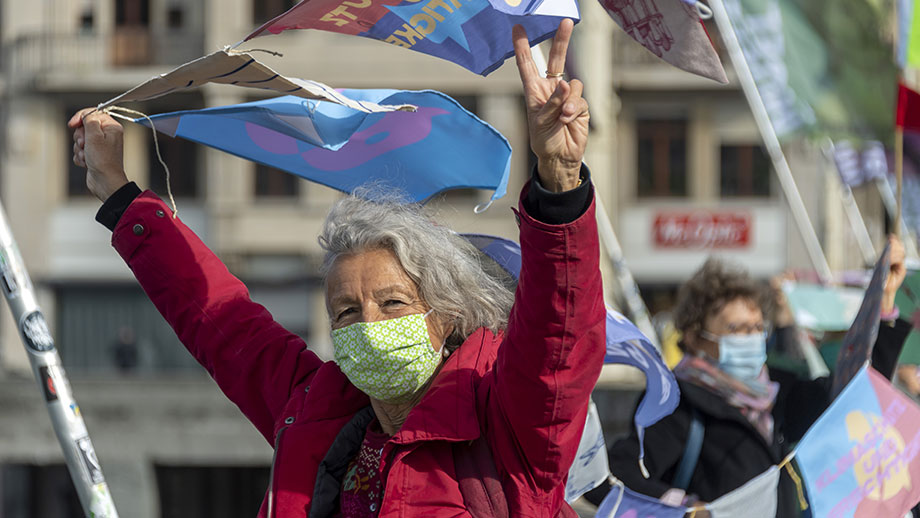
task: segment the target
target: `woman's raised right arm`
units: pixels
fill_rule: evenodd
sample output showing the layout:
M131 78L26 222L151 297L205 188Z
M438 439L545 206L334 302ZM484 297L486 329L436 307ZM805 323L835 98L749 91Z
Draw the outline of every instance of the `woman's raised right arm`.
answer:
M278 324L264 307L251 301L246 288L186 225L181 222L155 194L146 192L133 199L114 224L112 244L131 269L144 290L187 348L208 371L229 399L235 403L269 441L273 440L275 424L282 415L294 389L307 384L323 362L309 350L301 339ZM113 195L124 198L132 188L122 167L122 130L120 124L104 114L94 113L83 118L86 109L71 118L69 126L74 129L74 162L87 168L87 185L96 196L105 202Z

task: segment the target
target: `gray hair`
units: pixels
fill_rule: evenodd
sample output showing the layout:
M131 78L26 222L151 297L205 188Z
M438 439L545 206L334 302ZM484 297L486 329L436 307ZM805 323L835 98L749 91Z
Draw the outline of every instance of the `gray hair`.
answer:
M441 318L454 325L454 330L444 343L449 351L454 351L478 328L487 328L494 332L506 329L514 294L493 275L486 272L482 256L474 246L461 236L446 227L438 225L429 218L421 206L394 195L380 196L375 191L373 202L366 199L365 192L347 196L335 203L328 214L318 241L326 253L322 268L324 282L335 260L340 256L378 249L388 249L394 253L405 272L416 284L421 297Z

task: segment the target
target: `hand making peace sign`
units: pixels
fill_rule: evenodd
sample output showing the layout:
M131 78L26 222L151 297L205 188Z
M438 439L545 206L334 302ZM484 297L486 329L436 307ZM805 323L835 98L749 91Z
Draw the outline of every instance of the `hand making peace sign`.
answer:
M517 65L523 85L531 146L538 159L538 173L542 185L550 191L559 192L572 189L578 185L581 165L587 141L589 115L587 101L582 97L583 85L578 79L567 82L562 78L568 45L574 26L573 20L566 19L561 22L554 38L547 65L546 77L538 70L533 60L525 28L518 25L513 28L513 39Z

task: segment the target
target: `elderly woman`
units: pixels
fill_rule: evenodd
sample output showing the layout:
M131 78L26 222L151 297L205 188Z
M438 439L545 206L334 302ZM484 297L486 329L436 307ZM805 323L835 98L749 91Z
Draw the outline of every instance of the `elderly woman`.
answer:
M711 258L679 291L674 323L682 335L680 345L686 355L674 370L681 392L681 400L675 412L646 430L646 465L651 477L642 477L635 460L640 447L635 433L613 444L609 450L610 470L629 487L650 496L683 499L684 503L709 502L735 489L780 462L829 404L829 379L801 380L795 374L765 366L767 355L762 307L764 291L746 272L729 267ZM882 323L873 353L872 367L890 378L894 371L898 355L911 326L894 314L894 295L905 276L904 251L899 241L893 239L891 267L882 306ZM777 518L798 517L799 513L795 487L784 471L779 488ZM602 498L602 490L588 497L594 502Z
M604 314L592 186L582 160L588 129L588 113L580 82L560 79L573 23L561 23L552 47L547 78L539 74L532 60L526 34L517 26L514 33L516 60L524 87L532 148L539 160L534 178L523 188L518 216L523 263L517 292L513 295L483 273L475 251L446 228L431 223L416 206L349 196L333 206L318 241L326 252L323 276L336 361L323 363L300 338L280 327L266 310L250 300L246 289L184 224L170 216L165 204L151 192L142 192L123 173L121 127L106 115L84 111L73 116L75 163L87 166L87 185L104 203L96 219L113 230L112 243L181 340L271 444L275 452L270 485L259 516L275 517L382 516L573 516L563 497L567 471L574 458L586 415L589 395L600 372L604 351Z

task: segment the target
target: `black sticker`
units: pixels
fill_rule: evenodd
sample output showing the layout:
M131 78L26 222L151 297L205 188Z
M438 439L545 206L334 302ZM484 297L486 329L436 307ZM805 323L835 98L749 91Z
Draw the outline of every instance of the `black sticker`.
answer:
M45 366L39 368L40 378L46 401L51 402L58 399L57 387L56 386L49 367Z
M87 473L93 485L104 482L104 477L95 452L89 437L87 436L76 440L76 445L80 452L83 463Z
M4 255L0 252L0 288L8 294L12 294L18 291L19 288L12 271L9 263Z
M44 352L54 350L54 342L45 320L40 311L35 311L27 316L22 320L21 329L22 335L28 347L33 350L39 352Z

